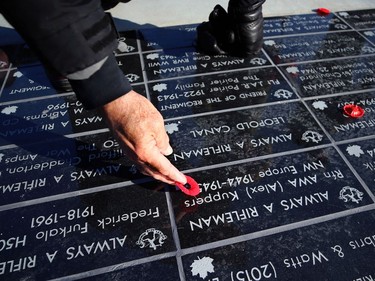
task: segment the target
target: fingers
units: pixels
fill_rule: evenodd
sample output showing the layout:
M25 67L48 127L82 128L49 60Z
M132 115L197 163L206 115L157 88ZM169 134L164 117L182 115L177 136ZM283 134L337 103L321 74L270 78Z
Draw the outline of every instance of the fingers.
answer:
M184 184L187 182L185 175L178 170L160 151L155 145L154 147L149 149L146 154L141 157L145 159L145 161L141 161L140 167L141 165L142 172L153 177L158 180L160 180L169 184L173 184L177 182Z

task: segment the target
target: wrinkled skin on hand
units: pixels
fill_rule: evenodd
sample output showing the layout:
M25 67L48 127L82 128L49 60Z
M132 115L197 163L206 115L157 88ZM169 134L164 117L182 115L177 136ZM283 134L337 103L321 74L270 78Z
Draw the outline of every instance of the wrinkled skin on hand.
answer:
M165 130L164 123L162 116L149 100L134 91L132 91L119 98L103 106L101 110L112 132L122 147L125 153L138 167L141 172L163 182L170 184L177 182L184 184L186 183L186 178L165 156L170 155L173 151L169 143L169 138Z

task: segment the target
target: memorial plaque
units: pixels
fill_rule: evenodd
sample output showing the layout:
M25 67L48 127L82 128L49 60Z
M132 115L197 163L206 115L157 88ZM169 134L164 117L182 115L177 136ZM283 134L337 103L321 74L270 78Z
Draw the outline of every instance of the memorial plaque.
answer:
M327 131L333 138L334 140L339 141L355 138L375 135L375 92L370 92L366 93L361 93L350 95L345 95L335 96L328 98L324 98L308 101L308 104ZM344 106L350 104L357 105L364 109L364 116L360 118L354 118L350 117L344 113Z
M138 265L136 265L120 270L110 272L96 276L92 276L88 278L84 278L79 280L105 281L110 280L126 280L149 281L173 281L180 280L177 265L175 258L170 258Z
M192 177L200 183L201 193L194 198L183 196L177 193L172 196L181 245L184 248L192 247L225 239L293 223L350 209L373 203L369 196L344 162L333 148L322 149L259 161L243 163L238 165L219 168L192 173ZM356 193L353 199L349 197L350 190Z
M143 54L145 63L145 69L149 80L155 80L187 75L191 75L212 72L245 68L251 68L265 66L271 64L263 54L257 56L246 58L232 57L224 55L210 56L198 53L191 49L184 49L175 49L162 52L155 52Z
M196 25L183 25L179 26L169 27L151 28L143 29L139 30L142 51L147 51L162 50L191 47L195 45L194 44L196 39Z
M1 178L0 191L2 195L0 199L0 205L4 205L64 193L117 183L122 183L146 177L140 174L127 157L123 156L122 150L109 132L100 134L71 138L61 137L52 141L41 144L27 145L0 150L0 172Z
M138 52L137 35L136 31L132 30L134 31L128 31L120 32L119 31L117 41L118 39L118 45L115 51L114 52L116 56L122 55L123 54L134 53Z
M20 67L15 69L11 69L8 76L1 94L0 98L0 102L13 101L24 99L34 98L38 97L49 96L57 94L57 90L53 88L42 66L30 66L28 67Z
M313 118L302 104L298 102L293 102L267 106L209 115L192 118L188 118L166 122L166 129L169 134L171 144L174 149L173 153L169 158L177 167L183 170L250 158L293 150L312 147L329 143L328 139Z
M302 97L313 97L322 95L326 95L375 88L375 56L369 56L367 57L360 57L349 59L341 59L333 61L326 61L282 66L282 70Z
M346 11L336 13L354 28L357 29L375 28L375 9L368 9L370 10L366 10Z
M65 135L75 134L107 128L104 118L95 110L85 110L74 94L58 96L51 98L16 103L0 106L0 146L8 144L28 144L32 142L43 142L47 140L58 139ZM141 94L146 95L144 85L139 85L132 88Z
M46 203L0 212L0 218L3 223L0 227L1 239L0 277L3 280L44 280L76 274L82 272L161 254L175 250L166 200L165 193L157 192L142 186L135 185L117 189L109 190ZM125 205L123 199L127 198Z
M351 164L367 185L373 194L375 194L375 143L374 139L370 139L362 141L355 141L350 143L339 145L339 147L342 151Z
M275 67L268 68L268 67L212 75L198 76L173 80L167 80L155 83L149 85L151 100L165 118L179 117L194 114L211 111L242 107L246 106L297 99L297 97L287 82Z
M280 17L268 17L264 19L264 36L265 38L273 36L296 34L308 33L337 31L346 30L352 29L334 14L323 15L315 14L304 14L302 15L292 15Z
M374 231L375 211L369 211L358 214L272 235L227 246L206 250L183 256L184 271L186 275L186 280L208 280L212 281L227 280L237 281L270 280L279 280L283 281L292 280L314 281L318 280L363 281L370 281L375 279L374 265L375 261L375 253L374 248L375 242Z
M99 116L97 111L93 111L84 110L81 103L76 99L75 95L67 95L58 97L12 104L8 105L0 106L0 145L11 144L24 144L32 142L39 142L59 138L64 135L100 129L107 128L103 117Z
M375 44L375 29L370 30L362 31L361 34L362 34L369 40L374 44Z
M116 59L118 63L119 68L120 68L131 84L132 83L137 83L142 82L144 81L142 67L140 62L140 58L139 54L129 54L131 55L116 56Z
M264 48L272 60L277 64L315 60L319 60L331 58L338 58L342 57L375 54L375 47L366 40L366 39L356 32L348 31L350 32L344 32L326 33L285 37L275 38L271 38L264 41Z

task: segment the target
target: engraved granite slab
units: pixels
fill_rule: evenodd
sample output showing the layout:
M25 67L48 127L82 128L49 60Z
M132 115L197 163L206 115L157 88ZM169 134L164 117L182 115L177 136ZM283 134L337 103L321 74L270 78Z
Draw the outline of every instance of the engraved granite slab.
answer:
M169 134L171 144L174 149L174 153L169 158L176 166L183 170L250 158L277 153L316 146L328 143L328 140L318 125L302 104L298 102L293 102L248 109L177 120L166 122L166 129Z
M130 267L120 270L116 267L116 271L81 279L79 280L91 280L95 281L120 280L159 281L162 280L169 281L173 281L180 280L177 265L175 258L169 258L161 260L155 261L139 265L134 265Z
M268 67L212 75L198 76L173 80L167 80L155 83L150 83L149 87L151 100L165 118L179 117L204 112L234 108L266 103L297 99L297 97L287 82L275 67L268 68Z
M319 120L334 140L339 141L355 138L374 135L375 133L375 92L369 92L367 93L361 93L349 95L342 95L308 101L308 104ZM348 104L355 104L363 108L365 112L363 117L359 118L353 118L348 116L343 112L343 107Z
M143 52L148 51L162 50L191 47L194 46L196 38L196 24L185 25L168 27L162 27L148 28L139 30L140 41L141 43L141 48Z
M104 119L99 115L97 111L91 111L85 110L80 102L76 99L75 94L47 99L43 99L35 101L21 102L8 105L0 106L0 145L11 144L23 144L33 142L39 142L53 139L54 138L61 138L61 136L75 133L107 128Z
M350 59L340 59L332 61L327 61L308 63L293 65L282 66L283 71L301 96L306 97L310 97L362 90L375 88L375 56L370 56L366 57L361 57Z
M371 9L367 10L363 10L347 11L342 11L337 13L339 16L356 29L374 28L375 26L375 9Z
M48 140L61 138L61 136L92 131L107 128L104 118L95 110L85 110L80 102L77 100L75 95L63 95L52 98L16 103L0 106L0 146L8 144L29 144L32 142L42 142ZM146 95L144 86L143 84L132 87L140 94Z
M317 150L259 161L243 163L239 165L229 166L197 172L191 174L200 184L202 193L194 198L187 197L177 193L172 194L174 212L177 218L177 228L179 229L181 246L186 248L259 231L275 227L326 215L373 203L371 199L333 147L321 150ZM345 197L349 187L359 193L358 197L349 200Z
M139 54L128 54L130 55L116 56L116 58L119 67L122 71L129 81L131 83L135 83L142 82L144 81L142 68Z
M356 141L350 143L339 145L339 147L347 158L351 164L367 185L373 194L375 195L375 143L374 139L368 139L370 140Z
M145 69L147 76L150 81L153 80L163 79L187 75L201 74L210 72L223 71L245 68L251 68L270 65L270 63L266 57L262 54L253 57L245 58L232 57L224 55L210 56L198 53L191 49L179 48L181 49L173 49L160 52L145 53L143 55L145 63Z
M303 35L268 39L264 41L264 48L272 60L277 64L296 62L333 58L337 58L349 56L353 56L375 54L375 47L370 44L366 39L356 32L349 31L347 32L323 33L319 34Z
M352 29L333 13L327 15L311 14L291 15L280 17L266 17L264 20L264 37L266 37L286 35L307 33L320 32L325 32L347 30Z
M61 137L52 141L41 144L27 145L0 150L0 172L2 180L0 186L1 190L0 205L4 205L49 196L117 183L123 183L145 177L139 173L127 157L123 157L123 152L118 143L112 138L110 132L100 134L71 138Z
M15 101L23 99L34 98L38 97L49 96L57 94L57 90L53 88L42 66L28 66L26 67L20 67L15 69L11 69L8 76L1 94L0 98L0 102Z
M155 192L141 186L134 185L122 188L84 195L1 212L0 217L2 222L0 229L2 245L6 245L2 250L0 261L0 275L2 280L20 280L24 279L45 280L69 275L143 258L161 254L175 250L171 229L165 194L161 192ZM125 205L123 198L127 198Z
M118 41L118 45L115 51L114 52L116 56L122 55L125 54L134 53L138 52L137 36L137 32L134 30L130 30L132 31L124 31L118 32L118 36L117 41Z
M293 230L226 246L193 253L182 257L186 276L186 280L202 280L203 276L207 280L213 281L224 280L240 281L259 280L304 280L308 281L323 280L337 280L348 281L357 280L362 281L373 280L375 276L374 268L375 256L374 247L375 243L373 226L375 222L375 211L370 211Z

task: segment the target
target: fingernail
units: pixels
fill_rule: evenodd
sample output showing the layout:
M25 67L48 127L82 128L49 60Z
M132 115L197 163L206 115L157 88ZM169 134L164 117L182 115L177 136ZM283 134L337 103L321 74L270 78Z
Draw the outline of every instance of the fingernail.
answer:
M177 176L177 182L181 183L182 184L186 184L187 182L187 180L184 174L180 173L178 173Z
M173 152L173 148L169 145L165 152L164 153L166 156L171 155Z

